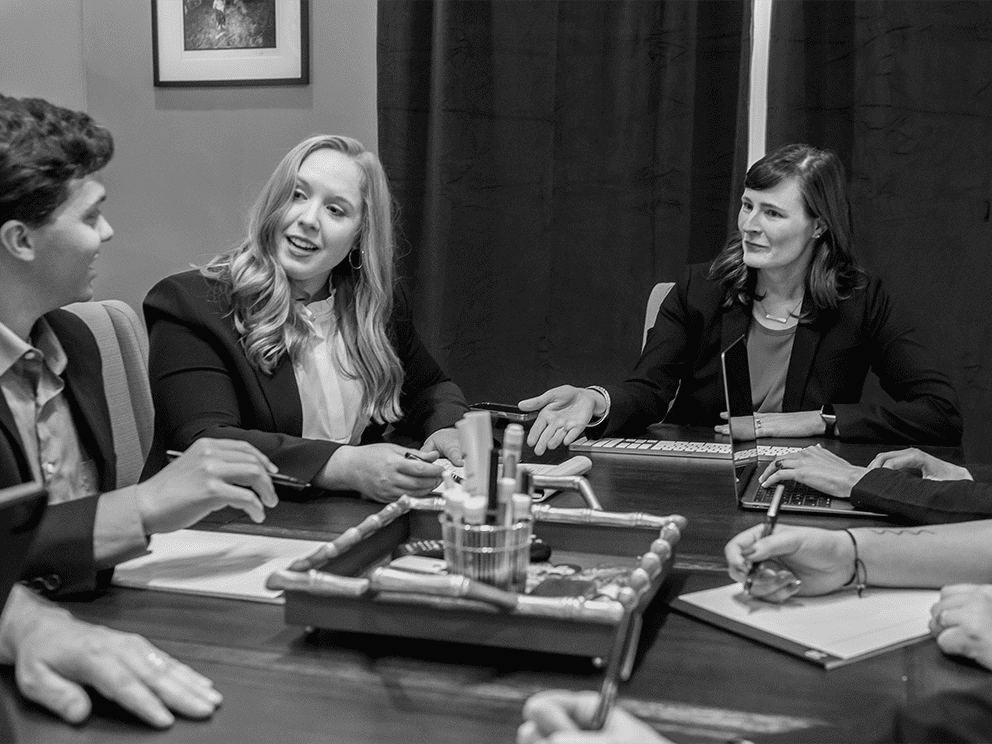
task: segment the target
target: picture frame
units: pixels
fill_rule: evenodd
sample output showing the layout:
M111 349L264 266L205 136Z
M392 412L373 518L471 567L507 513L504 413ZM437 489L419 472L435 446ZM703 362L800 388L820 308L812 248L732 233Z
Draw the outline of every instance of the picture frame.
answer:
M151 0L154 87L205 87L309 85L309 0Z

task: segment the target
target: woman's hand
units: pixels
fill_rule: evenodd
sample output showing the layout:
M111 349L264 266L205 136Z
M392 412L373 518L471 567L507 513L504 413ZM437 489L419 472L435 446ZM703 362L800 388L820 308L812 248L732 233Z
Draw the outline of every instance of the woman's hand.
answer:
M762 486L770 488L781 482L794 480L816 489L836 498L849 499L854 485L864 476L868 469L863 467L855 466L819 445L815 445L792 454L780 456L770 463L759 479Z
M780 413L768 412L754 414L755 422L755 436L759 438L764 437L794 438L823 436L826 430L825 425L818 411L804 411L802 412ZM722 424L714 427L715 432L729 436L729 424ZM720 417L725 421L729 418L727 412L721 412ZM735 438L739 434L735 431Z
M963 656L974 660L992 670L992 585L959 584L944 587L941 591L941 598L931 609L930 629L942 651L948 654Z
M517 744L670 744L669 740L659 735L651 728L627 712L617 707L611 709L601 731L588 731L599 702L599 695L590 691L575 692L560 690L551 690L537 693L527 700L524 707L525 722L518 729Z
M867 469L882 468L897 470L906 469L919 471L923 478L938 481L963 480L973 480L969 471L962 467L943 461L916 448L881 453L875 457L869 465Z
M849 535L842 530L838 531L780 525L771 536L760 538L764 525L757 525L733 538L724 548L730 576L743 584L753 563L771 561L758 571L752 582L751 596L774 602L782 602L795 594L812 596L827 594L836 591L850 581L854 572L854 545Z
M317 482L320 487L335 490L355 490L371 500L387 503L392 502L404 494L416 497L427 495L440 484L443 471L442 467L433 463L438 455L433 452L420 452L389 443L382 443L358 446L343 446L337 449L328 461Z
M586 427L593 418L605 412L606 402L601 394L592 390L565 385L548 390L540 396L519 401L518 406L522 411L531 411L540 410L538 417L531 426L526 443L534 448L535 455L541 456L547 450L557 448L560 444L569 445L582 435Z
M455 467L464 465L459 433L455 427L448 427L435 432L428 437L421 448L421 452L425 453L436 452L440 457L447 458Z

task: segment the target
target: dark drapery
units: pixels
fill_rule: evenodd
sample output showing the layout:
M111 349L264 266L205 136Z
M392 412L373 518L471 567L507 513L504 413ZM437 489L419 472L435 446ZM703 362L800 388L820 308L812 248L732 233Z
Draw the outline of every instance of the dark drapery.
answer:
M748 0L689 2L677 0L506 2L502 0L380 1L378 37L379 148L400 208L404 270L413 283L417 324L428 345L470 398L513 401L565 382L579 384L622 379L639 353L645 301L654 282L676 280L686 262L708 260L722 247L744 168L749 14Z
M992 316L987 310L992 282L992 100L992 2L830 0L774 3L769 84L768 148L796 140L838 150L847 168L851 189L858 251L867 267L881 275L899 307L909 313L952 377L965 411L965 450L970 461L992 462Z

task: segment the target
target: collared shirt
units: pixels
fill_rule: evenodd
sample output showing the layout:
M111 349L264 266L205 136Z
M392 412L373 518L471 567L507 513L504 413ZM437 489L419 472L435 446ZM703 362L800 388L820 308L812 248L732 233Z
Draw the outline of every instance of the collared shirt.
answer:
M364 411L365 390L361 380L353 373L343 337L337 325L333 295L327 299L302 305L302 312L312 331L302 353L293 365L303 411L302 437L348 444L357 444L370 419Z
M45 484L52 504L96 495L98 491L98 472L94 462L86 459L64 390L63 374L69 361L60 342L45 319L41 317L32 330L29 344L0 322L0 389L9 407L35 480ZM147 543L137 505L134 487L121 489L101 496L97 507L94 528L94 557L99 568L108 567L146 551Z

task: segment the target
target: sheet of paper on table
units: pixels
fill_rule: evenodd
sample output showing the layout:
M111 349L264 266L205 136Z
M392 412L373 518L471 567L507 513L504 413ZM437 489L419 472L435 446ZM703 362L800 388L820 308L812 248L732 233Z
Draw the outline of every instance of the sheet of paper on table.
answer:
M671 604L673 608L731 631L790 652L829 669L926 638L931 607L939 598L939 592L932 590L886 589L869 587L860 599L855 591L844 591L821 597L795 597L780 605L745 598L741 583L682 595Z
M320 542L235 533L194 530L180 530L170 533L154 535L151 540L150 553L117 566L113 578L113 584L126 587L239 599L277 604L284 603L283 592L265 589L265 581L272 572L285 568L294 560L312 553L325 543Z

